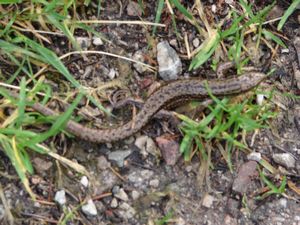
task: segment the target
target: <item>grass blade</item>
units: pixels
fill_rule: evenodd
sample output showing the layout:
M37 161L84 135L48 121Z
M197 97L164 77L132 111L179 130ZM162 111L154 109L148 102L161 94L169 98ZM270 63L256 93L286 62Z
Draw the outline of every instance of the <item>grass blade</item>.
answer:
M281 30L283 26L288 18L294 11L300 3L300 0L294 0L292 3L285 12L280 21L277 27L277 30Z

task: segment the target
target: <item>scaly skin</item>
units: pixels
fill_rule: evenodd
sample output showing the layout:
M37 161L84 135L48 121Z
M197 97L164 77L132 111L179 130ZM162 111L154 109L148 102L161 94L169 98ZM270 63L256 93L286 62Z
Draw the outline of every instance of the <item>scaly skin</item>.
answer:
M145 102L143 107L133 120L117 128L107 129L97 129L89 128L71 120L66 125L66 130L78 137L85 140L98 143L112 142L126 138L134 134L147 124L154 114L164 107L172 104L172 100L177 102L181 99L185 101L188 99L199 99L208 97L207 88L208 87L212 94L216 96L223 96L232 95L245 92L255 87L266 78L266 74L255 72L250 72L236 78L221 80L201 80L197 79L179 80L171 82L161 87L150 96ZM31 107L42 114L47 115L56 115L58 114L49 108L38 103L34 103Z

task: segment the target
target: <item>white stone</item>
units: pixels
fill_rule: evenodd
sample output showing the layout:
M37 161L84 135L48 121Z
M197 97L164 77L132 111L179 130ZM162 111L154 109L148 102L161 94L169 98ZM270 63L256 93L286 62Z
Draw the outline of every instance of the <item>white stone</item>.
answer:
M215 13L216 13L217 9L216 5L214 3L211 7L212 12Z
M108 76L111 80L115 78L116 76L116 71L112 68L111 68L108 74Z
M193 46L196 48L199 47L200 43L200 42L199 38L195 38L194 40L193 38L192 44L193 42Z
M85 188L88 187L89 183L89 181L87 177L86 176L82 176L81 180L80 181L80 182Z
M285 54L290 52L291 51L287 48L283 48L285 49L281 49L281 53Z
M99 37L94 37L93 39L93 43L96 47L97 46L103 45L103 42L101 38Z
M95 205L92 199L91 199L87 201L87 204L83 205L82 208L82 212L87 215L90 216L96 216L97 214L97 210Z
M65 192L64 190L59 190L61 191L57 191L55 195L54 200L56 202L60 205L64 205L66 203L66 199Z
M262 105L264 101L264 95L262 94L257 94L256 99L256 101L258 105Z
M117 208L118 206L118 202L116 198L113 198L110 204L111 208Z
M230 5L232 5L234 3L233 0L225 0L225 4L226 3Z

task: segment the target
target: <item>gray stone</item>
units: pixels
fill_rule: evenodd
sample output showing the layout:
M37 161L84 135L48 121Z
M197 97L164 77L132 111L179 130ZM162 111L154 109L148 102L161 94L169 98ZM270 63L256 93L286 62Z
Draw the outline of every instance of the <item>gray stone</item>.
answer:
M159 180L158 179L154 179L149 181L149 185L154 188L160 187L159 186Z
M37 157L36 156L33 160L34 168L35 166L36 171L40 173L48 170L52 167L53 163L51 161L47 161L41 158Z
M105 191L105 190L110 189L119 181L119 178L110 170L104 170L97 174L97 176L96 181L94 186L95 190L95 193L100 194Z
M250 160L258 162L261 160L261 153L255 152L250 153L248 156L247 154L247 159Z
M137 200L140 196L140 193L138 191L134 190L133 190L131 194L131 196L133 200Z
M75 39L78 44L82 50L86 50L90 47L91 43L91 41L89 37L76 37Z
M157 59L159 67L159 74L163 80L176 80L181 73L182 71L182 64L180 59L175 50L171 47L167 41L162 41L164 42L160 42L157 46Z
M141 135L143 136L139 136L135 141L135 146L136 146L141 150L141 154L145 157L150 153L152 155L156 156L160 154L158 148L156 146L155 142L149 137L145 135Z
M86 202L88 203L82 206L82 212L88 216L96 216L97 214L97 210L95 205L92 199L90 199Z
M279 199L279 205L283 208L285 209L287 206L287 199L286 198L283 198Z
M2 220L4 218L5 214L5 210L3 205L1 203L0 205L0 220Z
M132 59L133 59L140 62L144 62L145 59L144 58L143 52L140 50L137 51L133 54ZM141 74L145 72L147 69L147 67L139 63L134 63L133 65L137 72Z
M214 198L214 197L208 194L205 194L204 198L203 199L202 205L207 208L211 208L213 204Z
M186 166L185 170L187 171L185 172L189 172L188 173L192 171L193 170L193 166L192 165L188 165L189 166Z
M232 186L232 190L238 193L243 194L247 192L248 188L252 182L253 182L254 178L258 176L257 167L257 162L253 161L249 161L245 163L241 165L241 166L238 170L238 172L237 176L234 180Z
M64 205L66 203L66 199L65 192L64 190L59 190L61 191L57 191L54 198L55 202L56 202L60 205Z
M115 197L123 201L128 201L128 196L126 192L125 192L123 188L120 188L114 195Z
M142 14L142 10L138 3L137 3L133 1L129 1L128 5L127 6L127 15L130 16L141 16Z
M133 218L136 213L135 209L125 202L124 202L120 204L119 207L120 210L119 213L124 219L129 219Z
M123 167L124 165L124 160L130 155L132 151L130 150L117 150L119 151L114 151L109 153L108 158L110 160L112 160L116 162L119 167Z
M280 153L276 154L273 154L273 160L277 163L281 165L286 167L287 168L294 168L295 166L295 160L291 154L287 153Z
M110 162L108 162L105 156L101 156L97 158L97 168L101 170L104 170L110 167L111 166Z
M148 183L147 181L153 176L154 172L150 170L142 170L138 171L135 171L130 174L129 173L128 180L129 182L134 183L132 184L136 187L140 187L144 186Z

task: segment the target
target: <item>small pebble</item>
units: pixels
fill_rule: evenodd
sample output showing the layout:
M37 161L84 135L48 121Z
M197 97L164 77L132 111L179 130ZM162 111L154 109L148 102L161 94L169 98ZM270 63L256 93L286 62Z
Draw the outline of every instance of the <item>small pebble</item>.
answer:
M118 206L118 202L116 198L113 198L110 204L110 207L113 208L117 208Z
M80 181L80 182L86 189L88 187L89 183L89 181L87 177L85 176L83 176Z
M124 165L124 160L133 152L130 150L117 150L119 151L114 151L109 153L108 158L110 160L112 160L116 162L119 167L123 167Z
M232 0L225 0L225 4L226 3L230 5L231 5L235 2Z
M263 103L264 99L264 95L262 94L257 94L256 99L257 104L261 106Z
M285 54L290 52L291 51L287 48L283 48L285 49L281 49L281 53Z
M110 70L107 76L112 80L116 77L116 72L113 68L111 69Z
M125 192L123 188L121 188L118 190L119 191L115 193L114 196L119 199L123 201L128 201L128 196L126 192Z
M214 198L214 197L208 194L205 194L204 198L203 199L202 206L206 207L207 208L211 208L213 204Z
M287 153L279 153L277 154L273 154L273 156L272 156L274 161L279 164L286 167L287 168L294 168L295 166L295 160L291 154Z
M133 54L132 59L137 60L135 61L143 62L143 64L145 60L144 57L143 52L140 50L137 51ZM141 74L145 72L147 69L147 67L139 63L134 63L133 65L137 72Z
M101 156L97 158L97 168L101 170L104 170L110 167L111 166L110 162L108 162L105 156Z
M48 170L52 167L53 163L50 161L37 157L33 159L33 163L35 168L38 172L43 172Z
M262 157L261 158L261 153L257 152L254 152L250 153L248 156L247 154L247 159L250 160L252 160L258 162L260 161Z
M234 180L232 186L232 190L240 194L243 194L247 192L248 188L255 178L256 177L258 176L257 168L257 164L259 164L255 161L249 161L243 164L242 164L238 170L238 172L237 176Z
M159 180L158 179L154 179L149 181L149 185L154 188L160 187L159 186Z
M128 204L129 203L123 202L119 205L119 207L122 211L122 213L121 213L123 218L129 219L133 218L136 213L135 209Z
M92 199L91 199L87 201L87 204L83 205L82 208L82 212L88 216L96 216L97 214L97 210L95 205Z
M193 169L193 168L190 164L189 166L186 166L185 170L187 171L185 172L189 172L188 173L192 171Z
M102 39L98 37L94 37L93 39L93 43L96 47L97 46L103 45L103 43Z
M159 74L162 79L166 81L171 80L176 80L178 77L182 72L182 64L180 59L175 50L171 47L167 41L163 41L157 44L157 60L159 67Z
M195 38L194 40L193 38L192 44L193 42L193 46L196 48L199 47L200 43L200 42L199 38Z
M89 37L76 37L76 39L75 37L76 41L82 50L86 50L90 47L91 43L91 41Z
M1 203L0 205L0 220L2 220L4 218L5 214L5 210L3 205Z
M138 191L134 190L133 190L131 194L131 196L133 200L137 200L140 196L140 193Z
M211 7L212 12L215 13L216 13L217 9L216 5L214 3Z
M130 16L141 16L142 14L142 9L139 4L133 1L129 1L128 5L127 6L127 15Z
M57 191L55 195L54 200L56 202L60 205L64 205L66 203L66 199L65 192L64 190L59 190L61 191Z
M285 209L286 209L287 205L287 199L285 198L281 198L279 201L280 206Z
M159 151L156 146L155 142L150 137L143 135L139 137L135 140L135 146L136 146L141 150L141 154L145 157L147 157L148 153L149 153L154 156L159 155Z

